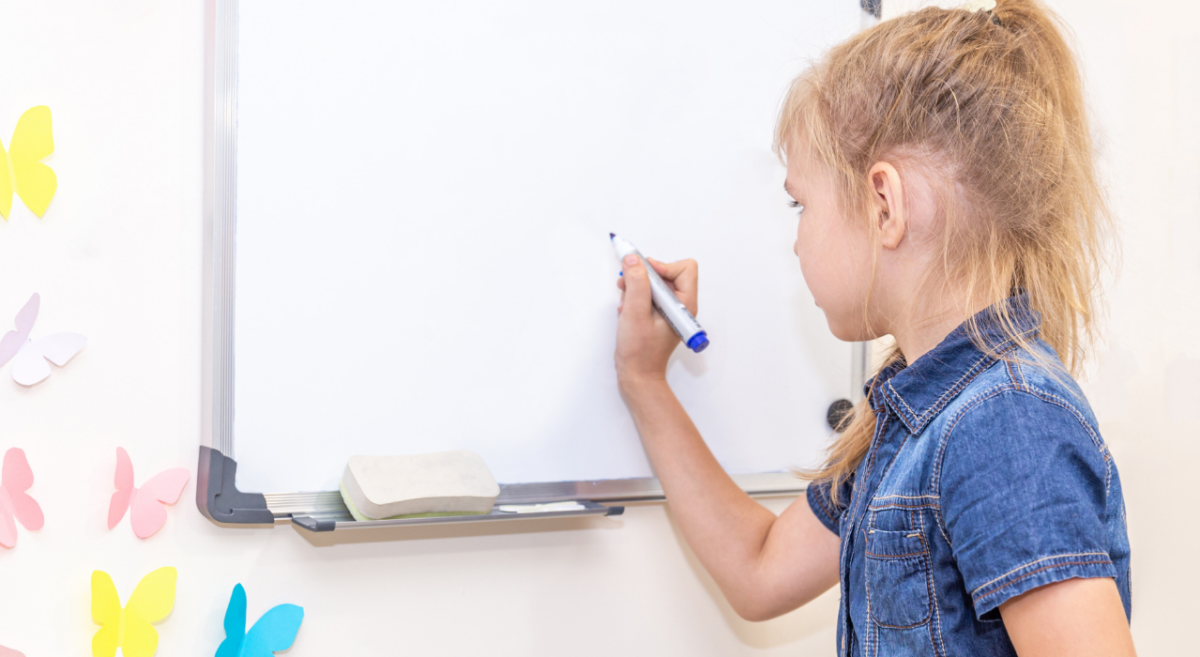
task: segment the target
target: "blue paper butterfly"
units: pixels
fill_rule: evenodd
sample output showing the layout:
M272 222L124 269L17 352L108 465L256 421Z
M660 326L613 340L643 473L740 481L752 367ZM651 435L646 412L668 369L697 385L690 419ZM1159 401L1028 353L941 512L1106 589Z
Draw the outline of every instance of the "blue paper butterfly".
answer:
M239 583L234 587L224 620L226 638L220 645L215 657L272 657L274 652L286 650L293 644L303 619L303 609L295 604L281 604L267 611L246 633L247 598L243 586Z

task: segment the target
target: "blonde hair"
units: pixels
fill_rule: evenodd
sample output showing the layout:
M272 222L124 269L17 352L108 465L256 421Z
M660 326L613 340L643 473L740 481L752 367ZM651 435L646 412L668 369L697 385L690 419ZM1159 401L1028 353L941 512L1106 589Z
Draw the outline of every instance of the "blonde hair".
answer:
M954 282L965 288L964 312L972 299L1004 300L1019 290L1027 293L1030 307L1042 315L1041 337L1055 350L1069 374L1078 375L1093 335L1100 304L1098 286L1111 219L1093 162L1094 154L1077 63L1054 14L1036 0L999 0L992 11L928 8L885 21L837 46L791 84L775 133L775 152L783 159L798 137L806 143L813 157L830 169L839 188L844 216L867 223L872 195L867 173L874 162L889 161L902 173L921 167L937 183L938 219L941 226L941 276L925 275L928 286ZM875 416L869 403L873 390L854 409L827 452L824 465L801 476L832 482L833 496L866 455L874 432ZM1040 361L1049 361L1025 349L1033 337L1020 334L1006 303L995 306L1000 332L1020 349L997 356L1012 359L1017 351ZM981 350L995 354L995 340L987 344L973 316L967 323L968 334ZM893 347L879 369L903 359ZM1043 364L1064 369L1057 361Z

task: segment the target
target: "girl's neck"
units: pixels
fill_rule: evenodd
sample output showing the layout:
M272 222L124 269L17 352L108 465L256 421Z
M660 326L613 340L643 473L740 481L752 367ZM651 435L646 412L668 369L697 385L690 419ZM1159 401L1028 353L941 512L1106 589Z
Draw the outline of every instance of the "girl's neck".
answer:
M940 303L924 304L924 308L915 308L901 321L895 323L890 331L907 364L911 364L937 346L955 329L974 315L995 303L991 300L981 300L965 307L961 302L948 300Z

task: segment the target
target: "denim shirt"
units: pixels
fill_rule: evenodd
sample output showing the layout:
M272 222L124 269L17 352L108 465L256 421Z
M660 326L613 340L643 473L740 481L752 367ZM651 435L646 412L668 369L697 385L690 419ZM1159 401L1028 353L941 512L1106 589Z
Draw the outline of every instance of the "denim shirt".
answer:
M1033 364L1031 356L1001 334L992 308L976 317L992 356L977 348L962 325L910 366L898 363L886 368L865 387L878 421L869 451L839 493L840 506L832 502L829 482L810 485L806 497L817 518L841 538L838 655L882 657L950 655L995 656L1016 654L997 609L1006 600L1043 585L1072 578L1114 578L1128 619L1131 610L1129 556L1123 499L1117 471L1082 392L1067 374ZM1057 354L1037 336L1041 319L1022 294L1008 299L1010 315L1033 349L1058 364Z

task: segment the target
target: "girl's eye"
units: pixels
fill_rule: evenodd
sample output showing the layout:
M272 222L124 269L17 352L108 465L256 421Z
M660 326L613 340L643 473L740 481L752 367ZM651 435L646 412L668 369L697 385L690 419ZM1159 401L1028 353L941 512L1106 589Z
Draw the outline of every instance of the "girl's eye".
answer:
M793 208L798 210L797 214L802 215L804 210L804 206L796 201L789 202L789 207Z

